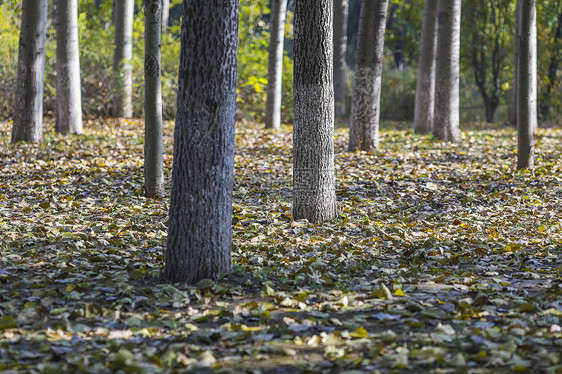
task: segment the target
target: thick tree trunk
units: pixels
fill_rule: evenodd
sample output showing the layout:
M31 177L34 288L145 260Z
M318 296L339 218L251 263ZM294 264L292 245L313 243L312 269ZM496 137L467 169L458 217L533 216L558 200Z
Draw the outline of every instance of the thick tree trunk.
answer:
M511 95L511 104L510 123L513 125L517 125L517 121L518 111L517 107L518 103L518 99L517 95L518 89L518 79L519 57L519 46L520 28L521 0L517 0L516 3L515 21L514 42L514 58L513 62L514 64L513 81Z
M231 236L233 179L235 131L236 73L239 4L237 0L184 0L178 94L178 102L174 140L174 156L167 245L164 276L168 281L192 283L205 278L217 278L220 273L229 272L231 265Z
M333 17L332 0L296 0L294 27L294 153L293 178L293 219L307 219L312 222L328 220L334 218L337 212L335 190L334 151L334 105L333 82Z
M11 142L23 141L37 143L42 141L44 68L45 62L45 47L48 4L47 0L23 0L21 27L19 46L17 81L15 95L15 106Z
M162 126L162 106L161 83L161 24L162 0L145 0L144 12L145 16L145 62L144 66L145 74L145 148L144 161L145 191L146 197L155 198L161 198L164 194L163 159Z
M416 86L416 90L414 120L414 129L416 133L422 134L431 133L433 129L435 88L435 62L437 42L437 14L438 0L425 0L419 59L418 72Z
M163 0L162 3L162 13L161 20L162 28L161 26L162 32L162 33L166 33L168 28L169 18L169 12L170 0Z
M378 148L379 142L380 100L381 91L384 38L386 26L386 13L388 5L388 0L363 0L362 4L358 37L358 45L355 80L353 88L351 126L350 130L349 149L350 153L357 150L371 152Z
M499 105L499 101L497 98L493 97L488 97L488 99L484 101L485 105L486 117L487 122L490 123L496 123L496 117L497 109Z
M460 58L460 36L461 0L440 0L438 11L438 36L436 66L436 75L434 121L433 135L439 139L455 142L460 141L459 114L459 80Z
M57 0L57 6L56 38L57 44L56 53L57 57L56 64L57 78L56 105L57 109L56 120L56 131L62 133L67 133L82 134L82 113L80 72L78 28L78 0Z
M113 66L115 75L115 87L113 107L113 116L120 118L129 118L133 116L132 99L133 82L132 75L132 67L131 60L133 56L132 40L133 28L133 22L134 0L120 0L114 2L115 18L115 45Z
M521 9L521 18L519 42L519 59L518 92L518 158L517 169L532 169L534 162L534 131L536 127L536 93L532 87L536 82L536 78L532 77L537 68L533 68L533 63L536 67L536 54L532 51L536 49L536 29L536 10L536 0L527 0L522 2Z
M334 59L333 63L334 77L334 90L335 112L335 117L345 117L346 113L346 102L345 104L346 94L345 86L346 80L346 61L347 39L347 21L349 5L348 0L334 0L334 33Z
M283 52L285 24L287 5L287 0L273 0L271 28L271 37L269 49L268 74L268 80L266 106L265 124L265 128L280 130L281 119L282 74Z

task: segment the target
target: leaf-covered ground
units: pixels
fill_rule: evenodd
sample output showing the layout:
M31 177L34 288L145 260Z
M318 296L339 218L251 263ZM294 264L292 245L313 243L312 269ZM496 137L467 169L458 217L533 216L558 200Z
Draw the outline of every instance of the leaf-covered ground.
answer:
M9 123L0 123L0 371L5 373L214 372L291 373L436 372L441 373L562 372L562 130L540 129L537 138L537 168L532 172L515 170L515 130L501 126L465 125L461 145L436 142L428 136L413 135L407 124L384 124L380 151L374 155L346 153L347 130L339 126L336 137L337 192L341 217L333 222L317 224L291 220L291 129L278 133L268 133L255 124L238 124L233 231L233 272L217 282L203 281L195 286L163 284L159 281L166 238L167 202L144 199L142 189L142 121L90 120L82 137L53 135L50 122L44 145L9 145ZM172 127L165 127L166 175L170 176Z

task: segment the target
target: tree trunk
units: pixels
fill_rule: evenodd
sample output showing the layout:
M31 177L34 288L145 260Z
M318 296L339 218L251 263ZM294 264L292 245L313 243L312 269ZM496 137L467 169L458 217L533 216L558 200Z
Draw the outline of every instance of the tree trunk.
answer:
M145 16L145 62L144 66L145 78L145 150L144 158L145 192L147 198L160 198L164 196L163 157L162 128L162 106L161 83L161 24L162 0L145 0L144 12Z
M497 109L499 105L499 101L497 98L493 97L489 97L483 102L485 103L486 119L488 123L496 123L496 117Z
M346 61L347 39L347 21L349 5L348 0L335 0L334 3L334 58L333 62L334 78L334 90L335 112L335 117L345 117L346 113L346 105L345 101L346 97Z
M459 114L459 94L460 40L461 0L440 0L438 11L438 35L436 65L436 75L434 121L433 135L439 139L455 142L460 141Z
M56 41L57 45L56 50L57 59L56 60L57 82L56 105L57 110L56 119L56 131L62 133L67 133L82 134L82 115L81 92L79 51L78 24L78 0L58 0L57 4Z
M534 162L534 131L537 119L536 114L536 93L531 86L537 82L533 75L536 70L532 65L536 65L536 54L532 52L536 49L536 30L532 30L536 27L536 0L527 0L522 2L521 7L521 18L519 42L519 59L518 92L518 169L532 169Z
M425 0L419 58L418 73L417 77L414 120L414 129L416 133L421 134L431 133L433 129L435 90L435 63L437 40L437 12L438 0Z
M280 130L281 119L282 74L283 52L285 23L287 6L287 0L273 0L271 27L271 38L269 48L268 75L268 80L266 106L265 128Z
M163 0L162 3L162 13L161 20L162 28L161 26L162 33L166 33L168 28L169 18L169 12L170 0Z
M113 66L115 75L115 88L113 108L113 116L120 118L128 118L132 117L132 95L133 85L131 60L133 56L132 40L133 28L133 22L134 0L120 0L114 3L115 15L115 45Z
M15 95L15 107L13 119L11 142L23 141L37 143L42 141L43 107L43 97L46 31L48 7L48 0L23 0L20 38L19 43L18 66L17 79Z
M514 58L513 62L514 64L513 81L511 95L511 110L510 123L513 125L517 125L517 121L518 111L517 107L518 101L517 93L518 91L518 79L519 57L519 46L520 28L521 0L517 0L516 3L515 21L514 42Z
M293 216L294 220L305 219L314 222L332 219L337 213L335 190L334 151L334 103L333 80L333 0L297 0L294 15L294 124L293 205Z
M231 265L231 238L232 204L235 132L236 72L238 32L238 19L239 7L238 0L184 0L183 7L177 114L174 141L174 156L167 246L164 276L168 281L193 283L205 278L217 278L220 273L229 272Z
M388 5L388 0L363 0L359 26L357 59L352 101L352 113L349 144L349 152L359 150L371 152L378 148L379 142L380 99L381 91L384 38L386 26L386 13Z

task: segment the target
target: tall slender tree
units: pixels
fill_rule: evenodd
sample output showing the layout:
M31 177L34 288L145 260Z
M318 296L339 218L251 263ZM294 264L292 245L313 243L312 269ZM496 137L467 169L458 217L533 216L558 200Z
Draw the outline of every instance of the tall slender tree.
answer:
M15 106L11 142L23 141L41 143L43 134L43 97L46 33L48 6L48 0L23 0L22 7L22 15L19 45L17 81L15 95Z
M460 38L461 0L440 0L438 12L438 35L436 67L438 74L436 74L435 99L434 120L433 135L439 139L456 142L460 140L459 115L459 81L460 59Z
M273 0L271 26L271 38L269 48L268 73L268 79L266 105L265 127L272 129L280 129L281 121L281 105L282 83L282 72L283 54L284 36L287 4L287 0Z
M145 62L144 66L145 80L145 147L144 159L145 193L147 197L160 198L164 196L163 158L162 123L161 68L161 28L162 0L145 0L144 8L145 20Z
M371 152L378 148L379 141L380 100L382 76L382 65L384 42L384 35L386 27L386 14L388 6L388 0L363 0L362 4L358 36L358 46L355 78L352 101L352 118L350 131L349 148L351 152L358 150Z
M307 219L312 222L328 220L336 216L335 174L334 165L334 104L333 81L333 4L332 0L296 0L294 18L294 121L293 208L293 219Z
M221 273L229 271L231 264L231 235L235 126L236 74L239 0L183 0L183 7L177 112L174 139L174 155L167 244L164 276L168 281L192 283L205 278L215 278Z
M56 132L82 134L82 115L81 92L79 51L78 24L78 0L57 0L56 13L56 53L57 57L56 62L56 68L57 74L56 81L57 85L56 100L57 115L56 116Z
M170 0L163 0L162 3L162 10L161 23L162 33L166 33L168 29L169 17Z
M533 91L533 85L536 80L533 76L536 69L536 54L532 51L536 49L536 0L524 0L521 5L521 14L519 44L518 97L518 158L517 169L532 169L534 165L534 131L536 127L537 113L536 91Z
M133 56L133 49L132 45L133 29L134 0L114 0L115 22L115 44L113 65L115 76L115 87L113 107L113 116L121 118L131 118L133 113L132 100L133 81L132 76L132 67L131 60Z
M438 0L425 0L419 56L419 60L416 87L414 122L414 129L416 133L424 134L432 132L433 128L435 91L435 77L436 71L435 66L435 62L437 42L437 14Z
M344 117L346 114L346 105L345 101L346 97L346 71L347 65L346 61L347 41L347 22L349 7L349 0L334 0L334 33L334 60L333 64L334 76L334 90L335 112L335 117Z

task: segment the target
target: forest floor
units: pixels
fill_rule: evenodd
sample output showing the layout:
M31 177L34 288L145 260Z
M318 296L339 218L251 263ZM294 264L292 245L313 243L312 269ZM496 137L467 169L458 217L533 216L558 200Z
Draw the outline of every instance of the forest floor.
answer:
M0 123L0 372L9 373L191 372L196 373L313 373L414 372L453 373L562 372L562 129L552 128L538 130L535 171L516 171L516 130L502 125L464 124L461 144L440 143L427 136L414 135L407 124L383 123L381 149L374 154L346 153L347 130L341 125L336 130L336 164L339 219L319 224L291 220L291 182L292 138L289 127L278 133L265 132L258 124L239 124L237 130L233 224L233 271L216 282L205 280L193 287L159 282L166 239L168 200L153 201L143 198L142 120L88 120L85 135L65 137L52 133L53 123L48 123L43 145L9 144L9 123ZM172 156L172 126L165 128L165 168L168 190Z

